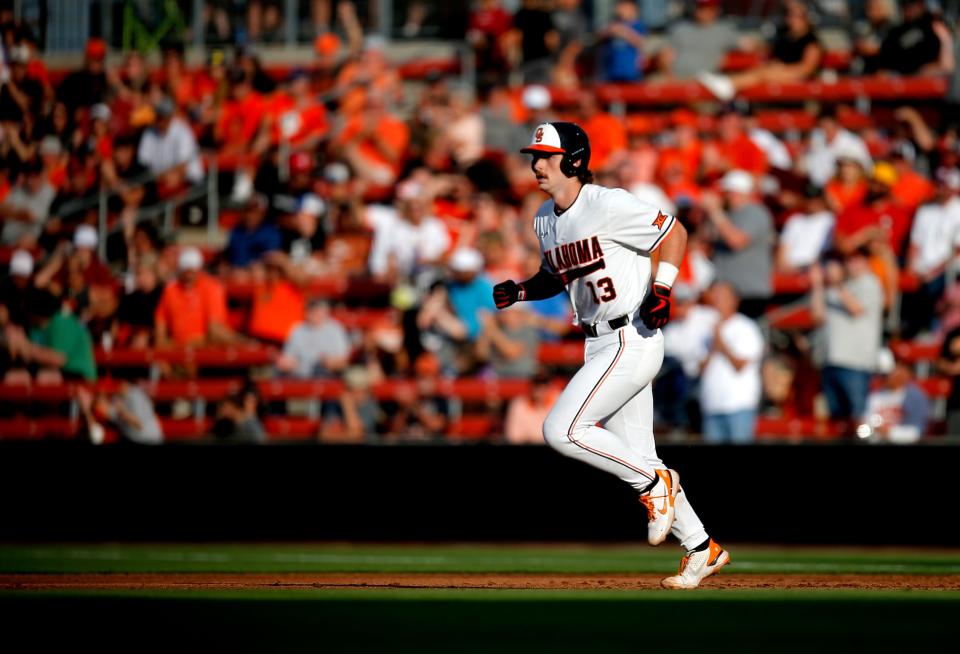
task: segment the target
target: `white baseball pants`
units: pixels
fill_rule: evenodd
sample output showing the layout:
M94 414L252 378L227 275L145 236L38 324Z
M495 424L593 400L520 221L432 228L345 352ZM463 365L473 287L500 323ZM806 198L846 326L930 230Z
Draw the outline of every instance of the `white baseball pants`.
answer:
M615 475L639 491L644 491L656 477L654 470L666 468L656 452L653 430L652 382L662 363L664 355L663 336L659 330L651 331L638 320L619 330L586 339L583 367L572 377L545 420L543 430L545 441L560 453L580 460ZM676 501L676 517L672 532L688 550L707 539L702 523L681 491Z

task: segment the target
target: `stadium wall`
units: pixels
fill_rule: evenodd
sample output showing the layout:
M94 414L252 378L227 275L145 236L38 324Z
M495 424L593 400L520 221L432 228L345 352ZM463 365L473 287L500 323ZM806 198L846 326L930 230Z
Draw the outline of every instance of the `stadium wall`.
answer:
M168 446L153 448L7 444L0 448L0 495L4 508L0 532L2 541L198 541L215 540L512 541L636 541L645 538L644 520L634 494L618 481L542 447L470 446ZM899 447L854 445L662 446L660 455L681 473L682 483L712 534L724 542L932 545L960 545L960 525L939 507L957 496L955 474L960 448L944 446Z

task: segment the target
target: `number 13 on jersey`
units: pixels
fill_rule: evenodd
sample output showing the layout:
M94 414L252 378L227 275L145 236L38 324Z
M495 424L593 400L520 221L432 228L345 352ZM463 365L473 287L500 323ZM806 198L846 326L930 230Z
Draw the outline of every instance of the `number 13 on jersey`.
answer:
M596 286L592 281L586 281L585 284L591 291L594 302L598 304L611 301L618 296L614 287L612 279L608 277L604 277L596 282ZM598 296L598 288L602 292Z

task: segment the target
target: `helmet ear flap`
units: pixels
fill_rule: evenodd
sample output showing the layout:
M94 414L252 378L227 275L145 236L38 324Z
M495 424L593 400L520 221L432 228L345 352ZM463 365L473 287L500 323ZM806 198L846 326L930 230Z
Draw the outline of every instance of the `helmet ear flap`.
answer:
M568 177L576 177L580 169L581 160L579 158L573 159L569 154L565 154L560 163L561 172Z

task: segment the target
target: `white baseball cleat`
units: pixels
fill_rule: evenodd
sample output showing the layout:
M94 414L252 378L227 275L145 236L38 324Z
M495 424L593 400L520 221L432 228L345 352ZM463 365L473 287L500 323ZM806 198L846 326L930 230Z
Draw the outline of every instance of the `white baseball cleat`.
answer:
M702 580L709 576L718 572L722 567L730 562L729 554L710 538L708 547L703 550L690 553L683 558L677 575L665 578L661 582L661 586L670 589L692 589L698 587Z
M640 501L647 510L648 522L648 541L650 545L656 546L663 542L669 534L675 518L675 502L679 489L679 475L675 470L655 470L660 482L650 491L640 496Z

